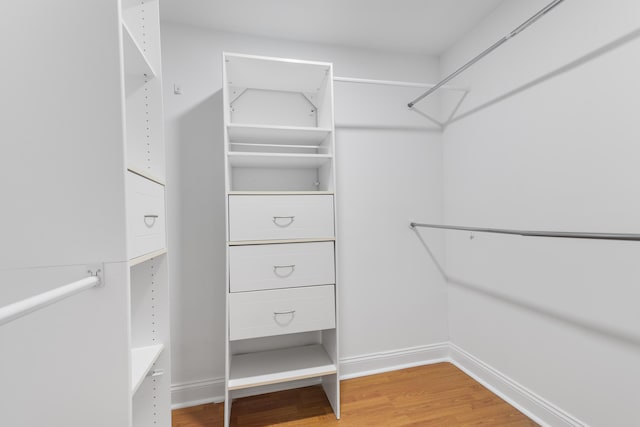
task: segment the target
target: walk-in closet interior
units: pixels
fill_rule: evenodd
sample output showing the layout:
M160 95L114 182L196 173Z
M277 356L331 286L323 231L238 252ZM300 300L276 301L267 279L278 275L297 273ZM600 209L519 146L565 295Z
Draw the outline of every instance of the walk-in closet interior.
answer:
M243 426L233 403L261 395L260 406L282 390L320 390L328 418L305 418L295 405L273 410L287 415L285 425L364 425L354 410L359 400L376 395L376 382L363 393L350 393L349 381L435 364L454 370L503 401L535 426L640 427L640 77L640 2L636 0L209 0L35 0L7 4L0 15L2 136L0 160L0 425L10 427L62 427ZM474 420L457 423L454 408L438 421L426 421L438 405L422 404L423 420L411 423L400 409L380 425L502 425L476 401L466 405ZM212 424L175 424L176 412L197 407L211 413ZM247 425L280 425L277 419L257 418ZM426 392L406 392L415 406ZM443 385L440 402L451 392Z

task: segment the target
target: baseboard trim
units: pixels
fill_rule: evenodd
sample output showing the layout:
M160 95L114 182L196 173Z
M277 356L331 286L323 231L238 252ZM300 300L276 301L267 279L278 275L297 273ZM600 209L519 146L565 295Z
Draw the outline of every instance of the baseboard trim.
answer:
M342 358L340 362L340 379L342 380L371 375L413 367L449 361L449 347L447 342L414 347L391 351L373 353L351 357Z
M224 401L225 382L224 378L212 378L208 379L174 384L171 387L171 410L178 409L210 403L219 403Z
M450 362L505 401L542 426L565 427L587 427L585 423L564 411L538 395L454 344L450 342Z

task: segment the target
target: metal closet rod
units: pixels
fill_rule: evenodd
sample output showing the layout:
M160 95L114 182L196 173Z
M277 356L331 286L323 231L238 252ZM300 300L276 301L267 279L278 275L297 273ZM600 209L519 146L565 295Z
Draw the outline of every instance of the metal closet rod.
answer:
M408 108L412 108L415 104L439 89L451 80L460 74L510 39L517 35L555 7L565 0L554 0L549 4L508 34L462 66L439 82L408 104Z
M607 240L640 241L640 234L614 233L601 233L579 232L549 231L533 231L474 227L430 224L411 222L410 224L411 228L420 227L439 229L493 233L524 236L541 237L566 238L584 239Z

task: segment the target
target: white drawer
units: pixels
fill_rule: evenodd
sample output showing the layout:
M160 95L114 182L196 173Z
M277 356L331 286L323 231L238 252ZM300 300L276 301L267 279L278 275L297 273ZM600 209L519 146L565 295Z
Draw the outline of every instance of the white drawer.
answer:
M270 240L317 238L334 238L334 212L332 195L229 195L229 235L231 241Z
M335 284L334 247L334 242L315 242L313 243L302 243L234 246L230 247L229 263L230 279L230 292L276 289L300 286Z
M164 186L156 183L133 173L127 172L127 203L128 249L130 259L165 248L165 211Z
M229 295L229 302L230 340L236 340L335 328L335 298L333 285L318 286L251 292L234 293Z

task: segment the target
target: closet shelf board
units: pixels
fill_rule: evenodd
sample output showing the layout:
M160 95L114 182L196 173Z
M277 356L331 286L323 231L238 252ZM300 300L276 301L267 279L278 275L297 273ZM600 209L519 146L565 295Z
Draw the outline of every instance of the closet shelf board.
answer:
M129 266L132 267L140 264L152 259L163 255L167 253L167 250L168 249L164 248L159 250L146 254L140 256L132 259L129 262Z
M228 155L229 164L233 167L260 168L285 168L295 169L318 168L330 162L333 156L326 154L302 154L280 153L265 153L243 152L229 152Z
M311 345L232 356L228 388L233 390L259 386L335 374L337 370L336 366L329 357L322 345Z
M335 237L328 238L320 238L298 239L293 239L271 240L254 240L232 241L227 242L229 246L254 245L272 244L295 243L305 243L318 242L335 241Z
M160 355L164 348L164 345L160 344L150 346L140 347L132 349L131 361L132 371L131 381L132 380L131 386L132 394L135 394L150 370Z
M240 143L253 143L270 144L291 145L316 146L323 141L331 133L330 129L324 128L288 126L237 124L232 123L227 126L230 141Z
M148 172L138 168L131 166L130 165L127 169L131 172L136 174L144 178L148 179L161 185L164 186L165 184L164 180Z
M318 93L327 79L331 65L327 63L321 63L296 60L286 60L235 54L225 54L228 85L234 87L248 88L307 93Z
M336 194L332 191L229 191L227 195L333 195Z
M156 73L129 29L126 23L122 20L123 38L123 45L125 68L125 73L141 76L146 75L150 78L155 77Z

